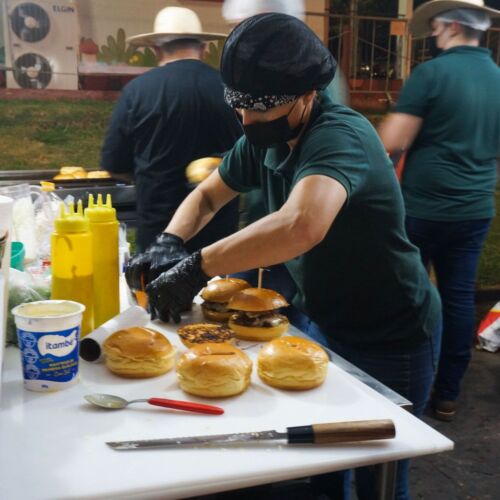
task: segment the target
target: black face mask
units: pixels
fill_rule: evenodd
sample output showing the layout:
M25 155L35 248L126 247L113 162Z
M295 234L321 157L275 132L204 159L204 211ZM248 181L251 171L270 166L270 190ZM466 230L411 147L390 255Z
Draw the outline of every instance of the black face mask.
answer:
M297 137L303 128L302 117L301 118L301 123L291 130L288 120L288 117L298 101L296 101L294 105L287 114L271 121L254 123L247 125L243 125L244 133L248 140L252 145L264 148L268 148L285 143Z

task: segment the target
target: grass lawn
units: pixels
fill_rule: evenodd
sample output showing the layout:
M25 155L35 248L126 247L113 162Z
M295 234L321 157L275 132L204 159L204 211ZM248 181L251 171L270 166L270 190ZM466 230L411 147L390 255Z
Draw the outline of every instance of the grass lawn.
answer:
M113 105L113 103L101 101L82 101L78 102L60 101L27 101L5 100L0 103L0 170L29 169L58 169L63 165L79 165L87 167L98 167L100 148Z
M80 165L86 167L98 167L100 149L112 108L114 103L99 101L82 101L78 102L60 101L9 101L5 100L0 103L0 170L21 169L37 169L58 168L63 165ZM482 254L478 279L478 285L482 287L500 285L500 217L497 217L493 222L486 246ZM374 123L380 119L380 115L370 115L369 117ZM497 206L500 207L500 188L496 192Z

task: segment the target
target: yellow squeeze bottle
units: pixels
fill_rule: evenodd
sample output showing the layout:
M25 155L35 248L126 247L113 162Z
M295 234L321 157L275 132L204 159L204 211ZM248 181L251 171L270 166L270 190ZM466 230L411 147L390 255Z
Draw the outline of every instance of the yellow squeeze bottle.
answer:
M84 211L90 222L90 228L93 240L93 248L92 248L94 276L94 319L96 328L120 313L119 292L119 238L118 234L119 226L116 216L116 210L112 207L111 196L107 195L105 204L103 204L102 195L98 194L97 204L94 203L94 196L89 194L88 208Z
M60 217L55 219L54 224L55 229L51 238L52 286L51 298L57 300L71 300L83 304L86 308L82 319L81 336L88 334L94 329L93 314L93 276L92 253L92 237L88 218L84 216L82 202L79 200L76 214L72 202L67 213L64 204L61 204Z

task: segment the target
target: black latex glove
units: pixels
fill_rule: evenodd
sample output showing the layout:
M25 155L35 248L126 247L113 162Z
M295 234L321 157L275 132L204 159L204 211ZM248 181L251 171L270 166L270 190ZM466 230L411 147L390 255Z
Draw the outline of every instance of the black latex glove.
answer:
M125 273L126 280L130 288L136 290L142 290L142 288L155 279L162 273L173 267L183 259L189 255L184 246L183 240L178 236L168 233L163 233L158 235L154 243L151 244L144 253L138 254L131 258L126 266ZM140 282L142 277L144 283Z
M194 297L210 278L204 273L201 267L201 251L197 251L183 260L170 270L163 273L156 279L148 285L146 289L149 299L149 305L152 319L158 318L164 322L168 322L170 318L176 323L180 322L180 313L189 309Z

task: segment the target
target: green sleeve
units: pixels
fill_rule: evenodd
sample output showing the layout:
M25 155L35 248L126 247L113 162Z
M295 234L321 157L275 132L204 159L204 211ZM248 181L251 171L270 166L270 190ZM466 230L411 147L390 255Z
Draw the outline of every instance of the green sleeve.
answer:
M243 135L236 143L231 151L225 156L223 161L218 170L221 177L225 184L234 191L241 192L247 192L260 186L260 171L258 163L252 147Z
M423 118L426 114L432 97L434 76L433 75L432 66L426 63L422 63L416 67L408 80L403 87L396 105L394 111L395 112L408 114Z
M361 188L369 167L369 163L361 139L353 129L343 124L337 123L322 128L312 133L302 148L295 176L294 183L298 182L305 177L313 175L323 175L333 178L342 184L346 190L349 198Z

